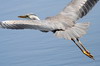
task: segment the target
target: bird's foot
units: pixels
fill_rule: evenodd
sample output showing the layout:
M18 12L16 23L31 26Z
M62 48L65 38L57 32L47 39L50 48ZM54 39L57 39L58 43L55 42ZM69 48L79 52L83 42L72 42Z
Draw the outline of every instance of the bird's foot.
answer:
M95 60L93 55L87 50L85 52L83 49L83 53L90 58L94 60Z

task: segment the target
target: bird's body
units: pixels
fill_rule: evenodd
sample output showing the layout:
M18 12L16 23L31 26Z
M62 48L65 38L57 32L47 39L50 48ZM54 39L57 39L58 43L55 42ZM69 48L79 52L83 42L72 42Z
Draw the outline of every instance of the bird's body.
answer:
M68 39L73 41L80 49L84 54L93 59L94 59L93 57L87 49L85 48L84 47L80 41L79 42L79 38L86 34L88 28L90 24L89 22L79 23L77 23L77 20L81 18L87 14L99 0L72 0L62 11L55 16L49 17L48 17L44 20L40 20L39 18L35 16L34 18L32 14L30 18L30 15L28 15L28 18L31 20L9 20L0 22L0 28L15 29L34 29L39 30L44 32L48 32L50 31L54 33L55 35L56 36L62 38ZM18 16L22 18L27 18L27 16ZM81 45L81 49L80 47Z

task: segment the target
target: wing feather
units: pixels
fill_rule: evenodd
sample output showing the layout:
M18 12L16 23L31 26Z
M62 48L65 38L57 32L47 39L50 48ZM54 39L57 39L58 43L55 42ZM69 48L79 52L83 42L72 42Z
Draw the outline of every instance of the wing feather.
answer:
M79 20L77 19L81 18L87 14L99 0L72 0L71 4L70 2L69 5L65 7L63 11L62 11L59 13L65 16L69 16L69 18L70 18L74 21Z
M13 29L34 29L38 30L51 31L58 29L65 29L65 24L64 26L62 22L55 22L57 21L53 22L46 20L7 20L9 21L4 21L0 22L0 28ZM59 26L60 26L60 27L59 28Z

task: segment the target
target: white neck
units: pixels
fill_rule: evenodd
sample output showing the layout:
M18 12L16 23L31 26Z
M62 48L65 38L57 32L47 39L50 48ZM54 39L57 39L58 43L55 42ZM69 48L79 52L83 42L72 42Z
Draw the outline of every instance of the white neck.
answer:
M31 15L28 17L33 20L40 20L39 17Z

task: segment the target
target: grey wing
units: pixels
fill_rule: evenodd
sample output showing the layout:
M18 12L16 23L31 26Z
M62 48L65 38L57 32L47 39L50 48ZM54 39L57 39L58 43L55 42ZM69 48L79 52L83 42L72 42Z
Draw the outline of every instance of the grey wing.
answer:
M65 15L63 16L68 16L70 18L74 21L79 20L77 19L81 18L87 14L99 0L72 0L71 3L68 4L68 6L66 6L62 12L59 14Z
M9 21L4 21L0 22L0 28L11 29L33 29L47 31L52 31L58 29L65 29L64 25L61 23L59 22L55 23L57 22L53 22L45 20L7 20ZM59 28L59 26L60 26L60 27Z

